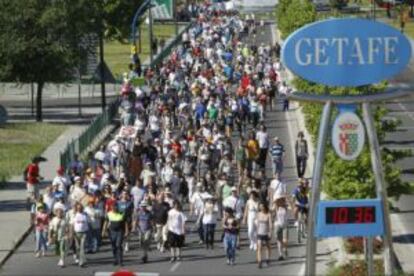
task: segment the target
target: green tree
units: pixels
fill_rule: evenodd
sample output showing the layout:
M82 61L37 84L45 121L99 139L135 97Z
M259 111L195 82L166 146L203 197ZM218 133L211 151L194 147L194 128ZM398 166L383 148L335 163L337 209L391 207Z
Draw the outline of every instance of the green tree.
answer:
M108 0L104 1L103 8L103 15L105 31L105 37L111 39L115 39L125 43L129 37L131 29L131 23L136 11L139 7L145 0ZM97 0L97 6L101 5L102 0Z
M354 161L344 161L339 158L333 150L332 147L328 147L325 159L325 167L323 181L323 188L329 197L337 199L362 198L370 198L375 197L375 183L371 165L370 155L367 143L364 150L358 158ZM304 25L316 20L316 13L312 4L308 1L292 0L294 1L281 1L278 8L278 26L282 33L282 37L285 38L291 33ZM397 198L402 194L407 194L413 192L410 183L401 180L401 170L395 166L395 162L411 155L411 151L393 150L383 147L381 152L383 167L384 168L388 194L391 197ZM351 95L371 93L378 93L382 91L386 88L386 83L374 86L364 86L355 88L337 87L330 87L310 82L300 78L296 78L293 82L294 86L300 91L306 91L307 93L318 94ZM311 134L313 143L315 144L317 137L322 110L322 106L317 104L307 103L302 103L305 119L305 123L307 128ZM386 133L395 131L400 122L383 120L387 113L385 108L378 106L374 112L374 116L379 142L384 142ZM331 119L334 119L335 113Z
M36 121L42 121L42 93L45 82L51 82L58 83L67 81L73 78L74 72L86 50L79 47L82 36L89 33L93 27L93 23L90 19L93 15L94 10L87 0L0 0L0 24L2 28L0 35L0 80L23 83L37 83L36 104Z
M316 11L314 6L311 1L307 0L290 0L292 1L287 1L280 6L279 4L277 11L278 19L278 26L282 33L282 39L286 38L290 33L299 28L303 26L316 20Z

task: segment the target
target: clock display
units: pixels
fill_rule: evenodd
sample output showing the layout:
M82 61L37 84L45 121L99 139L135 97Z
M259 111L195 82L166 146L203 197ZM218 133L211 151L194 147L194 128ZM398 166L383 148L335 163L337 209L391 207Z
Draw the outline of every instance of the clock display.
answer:
M326 207L326 224L361 224L376 223L376 211L375 206L360 206L356 207Z

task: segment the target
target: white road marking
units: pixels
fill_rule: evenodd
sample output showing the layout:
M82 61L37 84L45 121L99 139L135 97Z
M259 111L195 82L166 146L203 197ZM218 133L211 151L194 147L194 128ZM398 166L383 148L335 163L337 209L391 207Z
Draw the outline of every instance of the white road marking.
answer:
M175 263L170 269L170 272L172 272L176 271L181 264L181 262L179 262Z
M299 269L298 275L303 276L305 275L305 271L306 267L305 268L305 264L304 262L300 268L300 271Z
M414 115L413 113L408 111L404 105L400 102L399 101L398 105L406 114L407 112L408 117L412 120L414 121Z

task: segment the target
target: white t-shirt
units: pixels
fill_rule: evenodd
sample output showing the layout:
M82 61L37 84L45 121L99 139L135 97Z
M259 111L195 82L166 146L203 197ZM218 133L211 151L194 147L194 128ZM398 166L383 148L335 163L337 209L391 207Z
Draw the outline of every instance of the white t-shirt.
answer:
M151 132L152 131L159 131L160 129L160 121L158 117L154 115L151 115L149 119L149 124Z
M194 192L190 200L190 203L193 204L194 208L195 215L197 215L198 216L202 211L204 205L204 201L202 200L209 194L204 192L202 193L198 192Z
M175 234L180 235L184 235L185 231L184 226L187 219L183 212L177 211L176 209L172 209L168 212L168 216L167 225L168 231L172 232Z
M232 195L223 200L223 206L226 207L231 208L235 213L234 212L236 220L237 219L241 219L241 218L243 214L243 200Z
M281 197L282 196L287 196L287 185L279 180L277 179L273 179L270 184L270 188L272 189L273 193L273 200L274 200Z
M89 230L88 221L89 220L87 214L85 213L76 213L73 218L73 222L74 230L76 233L83 233L88 231Z
M52 184L54 186L58 186L58 190L64 194L66 194L66 190L70 183L68 178L64 176L56 176L53 181Z
M286 227L287 223L287 212L286 208L279 207L277 210L276 214L275 223L274 221L275 226L280 227Z
M256 140L258 141L259 147L260 148L262 149L270 147L269 146L269 142L268 135L267 133L262 131L258 131L256 134Z
M214 208L215 210L215 207L213 203L206 202L204 205L203 212L202 224L216 224L217 222L217 218Z

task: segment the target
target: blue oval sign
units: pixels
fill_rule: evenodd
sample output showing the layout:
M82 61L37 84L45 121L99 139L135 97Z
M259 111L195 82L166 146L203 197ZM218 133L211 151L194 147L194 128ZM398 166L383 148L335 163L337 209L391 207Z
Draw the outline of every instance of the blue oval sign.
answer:
M383 23L362 19L332 19L321 21L304 26L289 36L283 45L282 58L286 67L296 74L310 81L331 86L360 86L379 82L396 74L406 67L410 60L411 54L411 45L408 39L396 29Z

